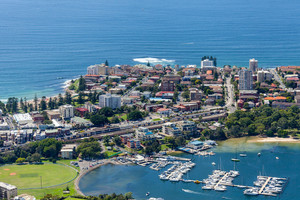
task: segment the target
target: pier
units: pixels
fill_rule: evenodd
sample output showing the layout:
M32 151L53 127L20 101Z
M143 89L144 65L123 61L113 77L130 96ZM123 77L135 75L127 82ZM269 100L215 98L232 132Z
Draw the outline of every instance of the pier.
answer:
M267 179L259 191L259 194L262 194L262 192L267 185L271 179L271 177L268 177Z

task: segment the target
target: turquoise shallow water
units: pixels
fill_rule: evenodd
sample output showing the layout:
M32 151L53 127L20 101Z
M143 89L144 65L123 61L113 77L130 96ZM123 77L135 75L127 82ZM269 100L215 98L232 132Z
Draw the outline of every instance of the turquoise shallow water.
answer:
M0 99L5 99L10 96L25 97L32 98L36 92L38 96L56 94L62 91L62 86L64 81L85 73L87 65L104 62L107 58L111 65L118 64L136 64L133 59L138 58L151 57L160 59L175 60L174 64L200 64L201 57L205 55L212 55L218 58L219 67L225 64L247 66L249 58L254 57L260 61L260 66L267 67L281 65L300 65L300 2L296 0L254 0L250 1L230 0L225 1L213 0L192 0L188 1L172 0L147 0L91 0L81 1L77 0L51 1L25 0L0 0ZM64 79L57 80L57 77L64 77Z
M193 183L174 183L167 181L161 181L158 176L161 172L153 171L149 167L133 166L119 166L109 165L103 166L89 173L81 179L79 185L84 194L89 195L94 195L106 193L124 193L129 191L133 192L135 198L140 199L146 199L145 194L149 191L152 197L160 197L166 200L180 200L187 199L191 200L204 199L222 199L223 196L234 200L243 199L286 199L295 200L300 198L299 190L300 188L299 170L300 164L300 145L295 145L291 146L272 144L260 145L250 144L251 150L246 151L247 146L239 147L239 150L247 153L247 157L240 158L241 162L237 163L237 168L240 172L240 176L233 181L234 184L252 185L253 182L259 174L278 177L289 177L290 181L285 190L279 197L266 197L262 196L252 197L247 197L243 195L243 190L238 188L232 188L228 187L226 192L222 193L213 191L205 191L201 190L201 186ZM197 165L183 178L196 179L201 180L208 177L217 166L221 163L221 168L225 170L233 169L233 163L230 159L235 156L235 148L231 142L226 142L215 149L217 153L215 156L207 157L202 157L183 154L182 156L194 159L194 161ZM256 152L261 152L262 156L258 157ZM216 167L211 165L212 161L216 163ZM279 156L279 160L275 159Z

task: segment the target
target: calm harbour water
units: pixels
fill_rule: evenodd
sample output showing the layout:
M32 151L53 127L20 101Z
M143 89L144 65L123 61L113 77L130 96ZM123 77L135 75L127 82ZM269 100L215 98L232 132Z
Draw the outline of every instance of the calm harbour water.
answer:
M228 187L226 192L207 191L201 190L201 184L187 183L180 182L174 183L167 181L161 181L158 176L162 172L152 170L148 167L134 166L123 166L107 165L90 172L81 179L79 185L83 193L87 195L95 195L107 193L125 193L131 191L136 199L147 199L145 194L150 191L150 197L160 197L166 200L187 200L205 199L212 200L226 198L234 200L243 199L284 199L295 200L300 198L299 190L300 186L299 168L300 168L300 144L290 145L266 144L246 144L239 140L230 140L224 142L215 149L213 149L218 153L214 156L204 157L185 154L181 156L194 159L196 166L183 178L202 180L208 177L212 170L217 169L220 164L223 170L230 170L234 168L231 158L235 156L236 149L247 153L247 157L240 158L241 162L237 163L236 167L240 174L232 183L251 186L256 179L256 176L260 174L277 177L289 177L290 180L284 192L278 197L267 197L263 196L249 197L243 195L243 189ZM261 157L256 156L258 152L262 153ZM211 165L212 162L216 162L216 166ZM279 156L279 160L275 159Z
M86 67L92 64L104 62L107 58L111 65L118 64L137 64L133 59L149 57L176 61L168 64L200 64L201 57L205 55L212 55L218 58L218 66L226 64L247 66L249 58L254 57L260 61L260 66L267 67L282 65L300 65L300 2L296 0L254 0L250 1L230 0L225 1L213 0L192 0L188 1L172 0L147 0L88 0L84 1L72 0L55 0L49 1L27 0L0 0L0 99L5 99L12 96L32 98L36 92L37 96L58 94L61 90L64 82L86 72ZM61 76L65 79L56 79Z

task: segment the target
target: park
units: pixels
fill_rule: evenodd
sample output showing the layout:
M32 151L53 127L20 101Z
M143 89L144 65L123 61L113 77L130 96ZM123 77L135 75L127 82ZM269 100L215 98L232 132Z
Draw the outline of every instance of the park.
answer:
M74 168L61 164L44 163L42 164L38 164L16 165L5 165L0 167L0 180L7 183L17 186L18 190L31 189L36 189L53 187L57 186L62 185L73 180L77 176L77 172Z

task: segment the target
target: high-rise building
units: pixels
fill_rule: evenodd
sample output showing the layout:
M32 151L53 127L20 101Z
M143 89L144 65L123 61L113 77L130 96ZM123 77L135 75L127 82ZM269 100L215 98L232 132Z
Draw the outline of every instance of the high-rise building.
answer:
M252 71L246 70L240 70L239 73L239 90L252 90L253 88L253 82Z
M17 196L17 187L13 185L8 184L3 182L0 182L0 199L5 199L9 200L15 198L13 197Z
M204 72L209 71L207 70L212 70L212 71L216 70L216 66L214 66L214 61L209 59L204 59L206 60L202 60L201 63L201 71Z
M269 71L265 71L261 70L262 71L258 71L257 74L257 81L259 82L263 82L267 80L269 81L272 80L273 76Z
M74 106L70 105L63 105L59 107L59 111L62 118L65 119L73 118L74 116Z
M122 107L121 106L121 96L117 95L106 94L104 95L100 95L99 98L99 106L102 107L109 107L113 109L118 108Z
M174 91L175 87L175 85L177 82L178 84L181 79L181 77L176 75L166 75L166 76L162 78L161 87L161 91Z
M190 100L193 101L201 100L202 98L202 92L200 91L196 88L191 88L189 89L190 91Z
M87 68L87 74L90 75L108 75L109 73L109 67L104 65L105 64L95 64L97 65L92 65Z
M203 60L201 62L201 68L208 67L214 67L214 61L207 59Z
M258 65L258 60L256 60L253 58L249 60L249 70L253 72L251 73L255 73L257 71Z

